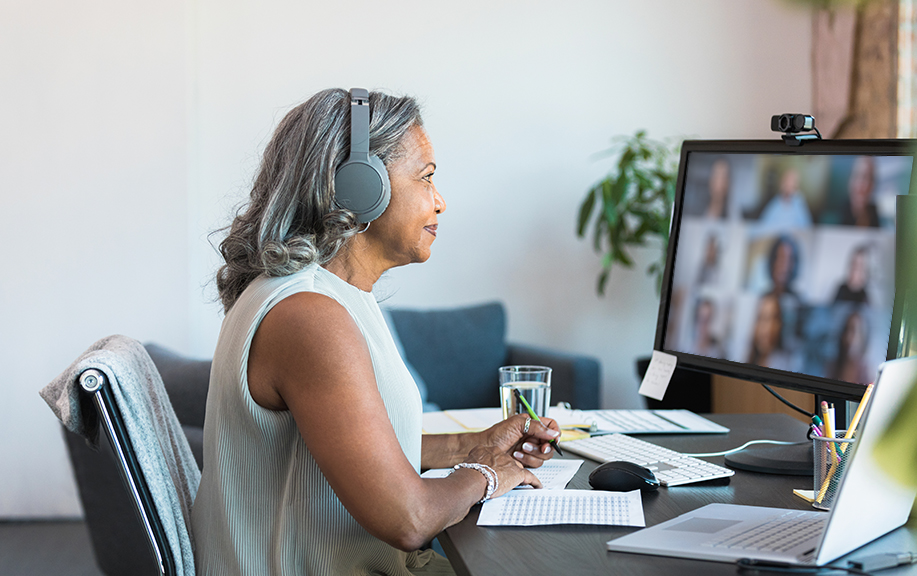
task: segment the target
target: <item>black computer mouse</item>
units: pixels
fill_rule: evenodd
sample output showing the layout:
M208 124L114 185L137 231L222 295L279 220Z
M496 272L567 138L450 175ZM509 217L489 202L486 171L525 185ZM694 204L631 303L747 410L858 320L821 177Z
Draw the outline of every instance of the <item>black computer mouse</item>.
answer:
M654 491L661 485L652 472L646 468L630 462L622 461L611 461L602 464L593 470L589 477L589 483L594 489L623 492L639 489L643 491Z

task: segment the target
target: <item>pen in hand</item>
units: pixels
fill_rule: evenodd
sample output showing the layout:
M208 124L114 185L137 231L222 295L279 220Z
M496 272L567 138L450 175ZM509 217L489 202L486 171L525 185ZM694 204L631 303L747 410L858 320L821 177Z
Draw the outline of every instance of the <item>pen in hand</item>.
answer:
M513 388L513 392L517 400L523 404L531 418L544 426L541 420L529 404L516 388ZM560 456L563 456L563 452L560 449L556 438L550 441L550 443Z

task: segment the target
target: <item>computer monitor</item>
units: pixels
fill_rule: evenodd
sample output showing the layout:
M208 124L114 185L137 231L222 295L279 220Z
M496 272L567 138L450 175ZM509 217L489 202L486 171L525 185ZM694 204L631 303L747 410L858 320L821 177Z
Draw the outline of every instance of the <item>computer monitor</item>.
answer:
M894 298L896 196L909 193L915 142L906 140L809 140L796 147L775 139L771 141L686 141L683 145L654 348L677 356L678 366L846 400L858 400L887 356Z

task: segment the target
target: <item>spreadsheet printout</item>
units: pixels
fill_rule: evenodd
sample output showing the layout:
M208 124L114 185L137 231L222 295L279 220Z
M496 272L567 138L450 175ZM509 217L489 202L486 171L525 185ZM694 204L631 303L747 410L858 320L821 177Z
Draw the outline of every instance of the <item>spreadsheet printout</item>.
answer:
M481 526L526 526L567 524L627 526L646 527L640 491L636 490L628 493L586 490L525 490L510 492L484 503L477 522Z
M580 468L584 461L576 459L552 459L543 463L541 467L528 469L542 482L543 489L564 489ZM420 475L424 478L443 478L453 472L453 468L430 469ZM527 485L520 485L515 488L516 490L523 489L533 489Z

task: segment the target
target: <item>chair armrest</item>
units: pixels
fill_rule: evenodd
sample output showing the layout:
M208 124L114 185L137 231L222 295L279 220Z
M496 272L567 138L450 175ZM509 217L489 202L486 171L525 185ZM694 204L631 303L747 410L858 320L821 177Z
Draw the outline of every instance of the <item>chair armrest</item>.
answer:
M556 404L560 402L568 402L576 409L600 409L600 364L598 360L589 356L566 353L540 348L509 343L507 347L507 365L539 365L552 367L551 403Z

